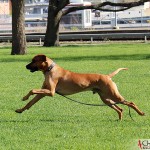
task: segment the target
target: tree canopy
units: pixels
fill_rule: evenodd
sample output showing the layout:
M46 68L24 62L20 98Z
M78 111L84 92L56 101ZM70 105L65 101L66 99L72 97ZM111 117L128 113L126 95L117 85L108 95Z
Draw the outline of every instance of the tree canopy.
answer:
M46 0L49 2L48 11L47 27L43 46L58 46L59 44L59 27L60 21L63 16L68 14L72 12L87 9L98 10L102 11L113 12L123 11L131 8L137 6L144 5L145 2L149 2L149 0L124 0L117 2L107 1L103 2L98 0L95 0L95 3L91 3L93 4L87 6L83 5L71 6L65 9L64 8L68 5L70 4L70 0ZM24 4L25 0L11 0L12 4L12 42L12 50L11 54L26 54L26 42L25 33L24 20L25 22L24 15Z

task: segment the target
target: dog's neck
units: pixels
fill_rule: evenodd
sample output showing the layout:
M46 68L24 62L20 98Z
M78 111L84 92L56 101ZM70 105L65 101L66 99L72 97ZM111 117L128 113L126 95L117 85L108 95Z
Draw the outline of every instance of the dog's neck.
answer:
M47 72L51 71L56 64L54 63L56 62L52 62L50 66L47 68L46 72Z

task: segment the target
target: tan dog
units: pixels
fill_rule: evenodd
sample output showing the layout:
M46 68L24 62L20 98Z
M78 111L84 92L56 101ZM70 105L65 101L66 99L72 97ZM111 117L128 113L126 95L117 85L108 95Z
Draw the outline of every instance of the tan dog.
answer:
M73 94L84 91L93 91L93 93L98 93L103 102L112 108L118 113L120 121L122 118L122 114L123 110L118 106L115 104L118 103L123 104L133 108L138 114L143 116L144 114L143 112L139 110L137 106L132 102L127 102L120 94L115 83L110 79L115 75L121 70L127 70L127 68L120 68L108 75L98 74L82 74L76 73L66 70L65 70L56 64L50 59L44 55L38 55L33 58L31 63L30 63L25 67L28 69L32 72L38 71L42 71L44 75L45 79L43 84L42 89L34 89L29 92L24 98L23 96L23 101L27 100L31 95L36 94L37 94L25 107L16 110L17 113L21 113L27 109L28 109L38 101L45 96L53 96L56 92L61 94L64 95L68 95Z

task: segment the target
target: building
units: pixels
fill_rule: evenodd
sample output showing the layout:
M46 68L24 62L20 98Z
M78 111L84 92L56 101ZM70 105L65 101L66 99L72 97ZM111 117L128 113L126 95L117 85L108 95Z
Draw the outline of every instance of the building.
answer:
M29 26L33 26L31 25L35 24L35 20L39 21L37 22L43 22L47 20L48 6L48 1L46 0L37 0L36 2L36 4L34 0L33 2L29 1L28 2L26 5L26 21L27 21ZM62 28L70 28L74 27L81 28L87 28L92 26L91 14L91 10L81 10L83 11L78 11L70 13L62 18L60 23ZM91 5L91 3L89 2L83 2L83 0L71 0L71 3L63 9L66 9L70 7L80 6L84 6Z
M125 11L116 12L105 12L97 11L92 13L92 24L94 28L109 28L117 26L120 27L133 27L150 26L150 2L147 2L140 6L134 7ZM127 2L126 0L122 0L122 2ZM119 0L114 0L117 1ZM129 1L131 0L127 0Z
M150 19L150 2L147 2L142 6L135 7L125 11L115 13L113 12L106 12L90 10L85 10L73 12L65 16L61 19L61 27L64 28L87 28L91 27L95 28L97 26L103 28L104 28L108 26L110 27L108 28L113 27L117 19L118 24L126 24L130 23L130 27L132 23L132 26L143 23L149 25ZM49 0L26 0L25 9L25 15L26 25L27 27L36 26L46 26L47 20L48 8ZM5 22L11 22L11 0L0 0L0 22L1 24ZM66 9L73 6L90 5L93 3L103 2L107 0L70 0L71 3L65 8L63 9ZM113 2L129 2L134 0L110 0ZM118 25L121 26L123 25Z
M11 13L11 5L10 0L0 0L0 15L10 15Z

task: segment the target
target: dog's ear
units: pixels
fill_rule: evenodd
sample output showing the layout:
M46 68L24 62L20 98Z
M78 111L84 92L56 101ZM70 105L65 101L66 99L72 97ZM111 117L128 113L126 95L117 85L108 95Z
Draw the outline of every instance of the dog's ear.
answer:
M46 61L46 56L42 54L39 54L37 55L31 60L36 62L39 61L44 61L42 62Z
M44 55L40 55L41 62L42 61L46 61L46 56Z

